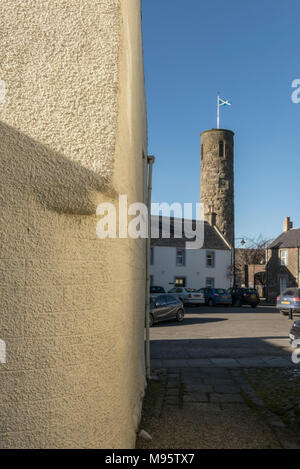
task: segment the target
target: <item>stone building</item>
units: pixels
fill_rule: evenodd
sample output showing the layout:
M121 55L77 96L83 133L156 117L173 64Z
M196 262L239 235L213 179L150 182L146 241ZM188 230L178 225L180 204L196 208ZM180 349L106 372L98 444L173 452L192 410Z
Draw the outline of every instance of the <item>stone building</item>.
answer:
M1 218L0 229L1 287L0 338L6 341L6 364L0 364L0 448L117 448L134 447L144 389L145 240L122 239L100 240L96 235L96 207L101 202L117 203L119 194L128 194L128 202L144 201L146 180L147 133L142 48L140 0L53 0L45 2L38 0L2 0L0 6L1 54L1 80L5 81L6 99L0 105L0 179Z
M288 216L283 223L283 233L276 238L268 247L267 254L267 294L269 298L274 300L281 292L290 287L300 287L300 229L293 229L293 224Z
M200 184L201 190L201 195L200 200L204 207L204 211L205 219L211 224L215 224L225 237L228 242L234 247L234 134L231 130L217 129L211 129L201 133L201 180Z
M186 242L190 239L185 236L177 239L174 235L174 231L178 232L178 226L184 227L185 233L188 231L184 225L187 220L171 219L170 235L165 237L160 229L160 237L151 239L151 264L150 269L152 285L161 286L167 291L171 289L175 285L198 289L204 287L229 288L232 282L231 268L232 262L232 251L230 246L216 227L205 221L203 226L204 242L202 248L192 250L186 249ZM152 216L152 226L159 223L159 217ZM193 220L194 226L197 220Z
M235 281L237 286L245 287L256 288L261 298L265 296L266 273L265 275L266 265L265 261L266 257L266 249L260 247L255 248L239 248L235 249Z

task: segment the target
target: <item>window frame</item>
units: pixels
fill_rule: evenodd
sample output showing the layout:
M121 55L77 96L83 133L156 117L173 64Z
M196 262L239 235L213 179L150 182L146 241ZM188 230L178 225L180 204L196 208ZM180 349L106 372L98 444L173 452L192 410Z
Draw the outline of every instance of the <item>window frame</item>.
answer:
M186 250L183 248L176 248L176 266L180 267L184 267L186 264ZM182 254L178 254L178 251L182 251ZM182 262L181 263L179 262L180 258Z
M183 276L175 276L174 279L174 284L176 289L176 287L181 288L185 288L186 286L186 282L187 278ZM183 284L177 284L176 281L179 280L183 280Z
M288 250L286 249L280 249L279 253L280 265L283 266L287 266L288 264ZM286 255L282 256L283 252Z
M215 277L206 277L206 288L210 288L211 289L215 288ZM209 284L208 285L209 281L212 281L212 285L211 283Z
M209 250L207 250L206 253L206 267L210 269L215 268L216 266L216 255L215 251ZM212 262L210 266L209 264L209 256L211 256L211 257Z

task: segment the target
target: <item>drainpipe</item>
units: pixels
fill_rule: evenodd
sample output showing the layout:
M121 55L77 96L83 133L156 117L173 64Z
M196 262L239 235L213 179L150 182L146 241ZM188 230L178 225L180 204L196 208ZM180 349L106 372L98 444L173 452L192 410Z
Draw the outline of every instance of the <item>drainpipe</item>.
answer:
M300 251L299 242L297 242L298 252L298 288L300 288Z
M146 335L145 357L146 365L146 376L149 381L151 377L150 358L150 259L151 237L151 203L152 181L152 167L155 160L155 156L147 156L147 162L149 167L148 174L148 193L147 197L148 219L148 234L146 242L146 280L145 303L145 313Z
M266 248L265 253L265 262L266 266L265 275L265 298L267 302L268 300L268 248Z

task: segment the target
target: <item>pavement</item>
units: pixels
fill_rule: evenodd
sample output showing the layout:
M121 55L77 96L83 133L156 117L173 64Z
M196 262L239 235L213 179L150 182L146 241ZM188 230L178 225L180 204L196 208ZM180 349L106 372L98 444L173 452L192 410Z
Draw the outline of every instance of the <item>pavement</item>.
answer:
M151 329L151 349L152 379L149 384L144 406L141 428L147 431L152 437L152 441L137 440L137 448L186 448L205 449L242 448L246 449L283 448L300 448L300 442L278 416L270 412L245 377L243 371L252 368L262 369L295 367L291 360L292 350L288 338L291 321L280 314L271 306L263 306L254 310L246 307L239 308L207 307L187 308L184 323L169 322L156 325Z

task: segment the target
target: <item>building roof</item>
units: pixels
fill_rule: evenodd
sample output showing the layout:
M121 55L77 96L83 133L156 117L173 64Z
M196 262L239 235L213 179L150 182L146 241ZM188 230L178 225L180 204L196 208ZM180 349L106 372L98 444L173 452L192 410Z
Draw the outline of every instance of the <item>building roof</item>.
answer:
M287 248L300 247L300 228L296 229L291 229L285 232L284 232L271 243L268 248L270 249L279 248Z
M198 220L192 220L176 218L170 218L170 237L168 230L166 230L163 223L168 221L167 217L162 217L151 215L151 246L181 247L185 247L186 242L192 242L196 237L192 238L193 232L196 228L196 223L198 224L203 223ZM203 249L226 250L230 250L229 247L214 227L207 222L204 222L204 242L202 248ZM159 237L153 237L155 231L159 232ZM182 233L184 227L183 237L176 238L175 235L180 236Z

